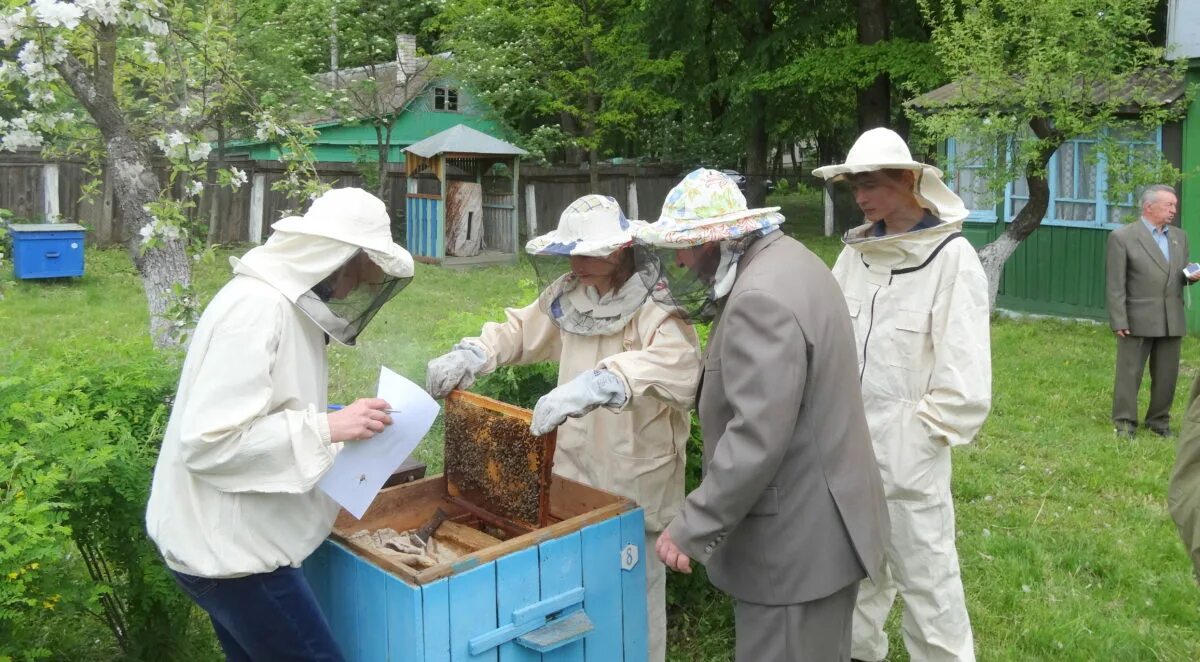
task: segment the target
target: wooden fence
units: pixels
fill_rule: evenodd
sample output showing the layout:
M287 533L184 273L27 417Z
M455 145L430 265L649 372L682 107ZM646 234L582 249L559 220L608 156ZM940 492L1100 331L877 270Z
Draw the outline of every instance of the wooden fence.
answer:
M82 224L89 229L88 240L91 245L120 245L136 228L126 228L115 200L111 179L106 172L88 172L81 161L44 161L38 152L0 153L0 209L7 209L20 219L39 222L51 218ZM213 239L219 243L260 243L270 232L270 225L288 210L303 210L305 202L290 200L272 187L285 176L282 163L274 161L230 161L226 163L247 172L248 183L235 191L211 186L203 193L193 213L198 227L207 227L211 204L218 205ZM569 167L539 167L522 165L518 208L520 233L525 238L552 230L562 210L573 200L590 192L588 170ZM618 199L629 218L656 219L667 192L681 178L681 168L668 166L609 166L601 168L598 192ZM386 174L389 183L386 203L393 216L393 236L404 242L406 177L399 164L392 164ZM366 186L357 164L324 162L317 165L322 179L338 187ZM82 193L90 184L94 192L85 198ZM161 175L166 173L166 163L160 163Z

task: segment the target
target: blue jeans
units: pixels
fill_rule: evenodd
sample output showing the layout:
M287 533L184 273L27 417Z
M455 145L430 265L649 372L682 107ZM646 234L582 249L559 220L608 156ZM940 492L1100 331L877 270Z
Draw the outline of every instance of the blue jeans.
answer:
M309 584L298 568L282 567L272 572L227 579L203 578L173 571L177 582L188 596L208 613L223 651L230 662L289 661L321 661L340 662L344 659Z

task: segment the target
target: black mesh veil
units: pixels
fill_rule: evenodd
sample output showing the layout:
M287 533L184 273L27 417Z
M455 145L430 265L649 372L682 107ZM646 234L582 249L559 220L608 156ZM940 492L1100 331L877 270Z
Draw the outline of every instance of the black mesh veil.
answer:
M574 272L570 258L563 256L531 256L541 290L539 304L548 317L564 331L581 335L607 335L623 328L633 314L651 297L661 301L666 287L661 278L661 265L655 252L642 246L631 246L624 249L614 261L613 278L603 294L584 277L589 265L576 264L584 273Z
M354 345L357 339L383 305L406 287L412 279L389 276L373 262L365 251L359 250L344 264L299 298L296 304L332 338L346 345Z

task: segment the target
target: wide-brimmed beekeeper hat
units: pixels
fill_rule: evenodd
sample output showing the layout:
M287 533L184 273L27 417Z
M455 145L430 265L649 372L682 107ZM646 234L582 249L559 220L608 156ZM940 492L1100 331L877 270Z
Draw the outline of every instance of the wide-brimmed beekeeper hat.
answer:
M408 251L393 242L390 225L391 221L385 205L379 198L359 188L342 188L330 190L318 197L304 215L284 218L271 225L276 231L304 235L323 237L361 248L376 265L388 275L397 278L411 278L414 273L414 261Z
M829 182L842 176L889 169L910 170L918 174L913 192L922 206L930 210L943 221L951 222L965 219L968 212L961 198L946 186L942 179L943 173L939 168L913 160L907 144L897 133L885 128L875 128L865 132L856 140L843 164L818 167L811 172Z
M670 191L665 199L659 219L636 230L636 238L641 242L663 248L687 248L706 243L738 239L780 225L784 220L777 207L749 209L742 193L731 179L719 171L701 168L691 172Z
M530 240L526 246L526 252L532 255L605 257L632 243L634 230L645 222L626 218L617 201L613 197L594 194L589 194L575 200L561 213L556 230Z

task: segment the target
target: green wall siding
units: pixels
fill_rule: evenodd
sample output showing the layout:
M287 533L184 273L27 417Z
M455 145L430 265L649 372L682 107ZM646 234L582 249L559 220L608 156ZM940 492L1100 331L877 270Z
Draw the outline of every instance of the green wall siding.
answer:
M1183 125L1182 170L1184 177L1181 187L1179 215L1181 225L1188 235L1192 250L1192 259L1200 262L1200 94L1191 100ZM1188 306L1187 319L1189 329L1200 332L1200 301L1194 306ZM1188 75L1188 82L1193 89L1200 84L1200 60L1193 60Z
M1109 231L1103 229L1042 226L1021 244L1006 265L997 304L1004 308L1023 312L1107 320L1105 303L1105 251ZM1002 230L999 223L966 223L963 232L978 249L990 241Z
M431 84L425 93L411 102L399 116L392 128L389 161L396 163L403 162L403 148L459 124L463 124L500 139L510 140L508 133L500 124L489 118L487 108L469 92L459 88L459 112L435 111L433 101L433 89L439 85L456 87L455 82L439 81ZM343 123L316 126L318 135L312 146L316 160L323 162L353 163L356 159L352 148L359 146L374 149L376 145L376 130L369 124ZM256 160L279 160L280 148L275 144L250 141L232 141L231 150L248 152L249 158Z

